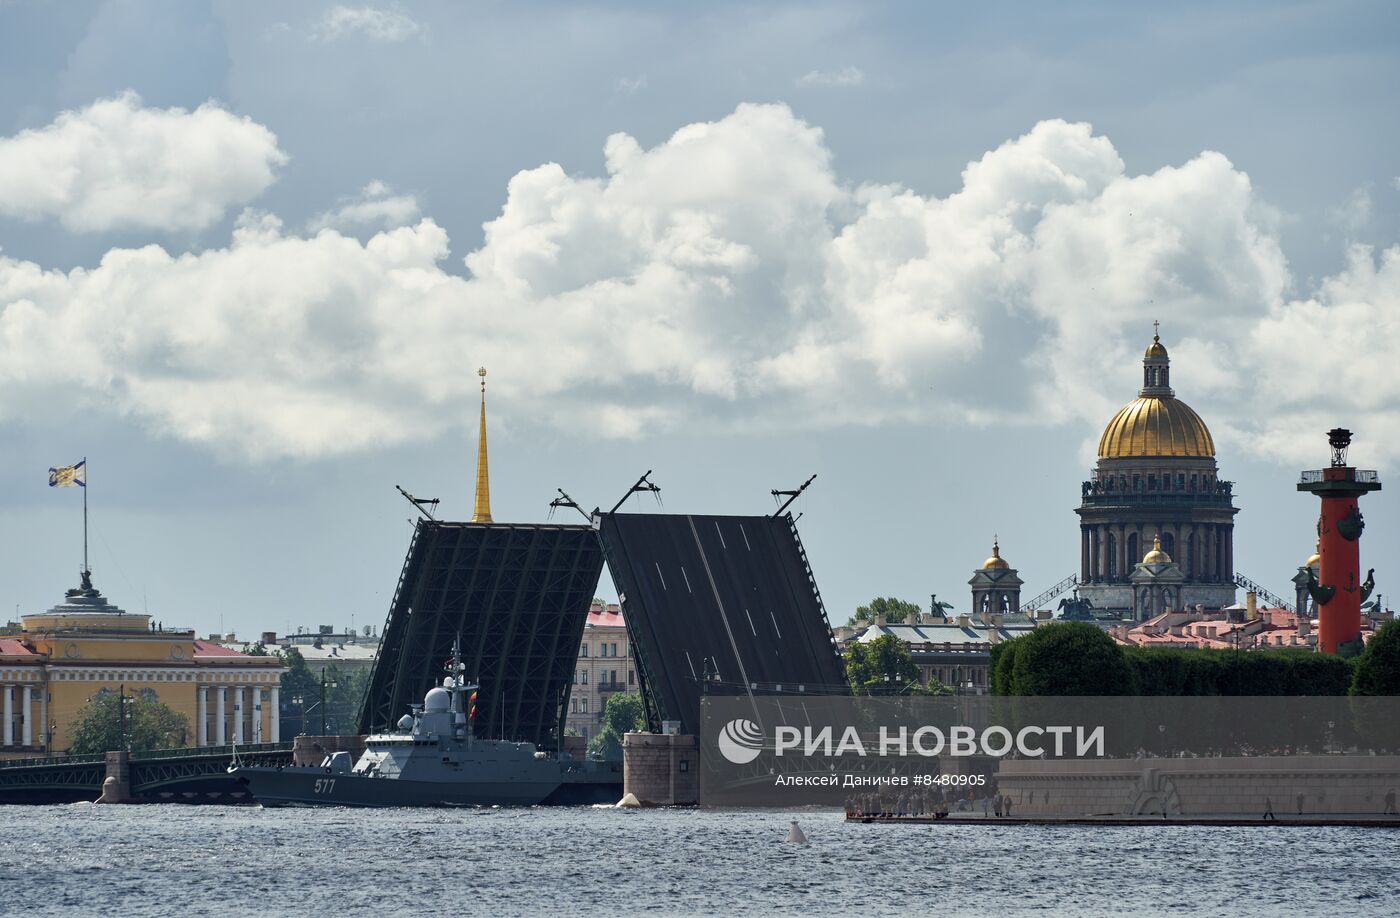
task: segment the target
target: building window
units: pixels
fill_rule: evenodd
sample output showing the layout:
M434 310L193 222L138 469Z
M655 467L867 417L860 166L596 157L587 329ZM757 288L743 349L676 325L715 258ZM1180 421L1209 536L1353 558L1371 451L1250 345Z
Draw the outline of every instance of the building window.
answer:
M615 657L618 655L618 646L616 642L611 643L611 655Z
M580 712L584 714L588 713L588 698L584 698L580 700Z
M604 657L608 656L608 644L605 642L601 642L599 656Z
M581 645L580 657L586 658L589 656L588 649L588 645L585 643Z
M629 686L635 685L635 671L628 669L628 682Z
M580 683L583 685L588 685L588 671L584 669L581 673L582 678Z

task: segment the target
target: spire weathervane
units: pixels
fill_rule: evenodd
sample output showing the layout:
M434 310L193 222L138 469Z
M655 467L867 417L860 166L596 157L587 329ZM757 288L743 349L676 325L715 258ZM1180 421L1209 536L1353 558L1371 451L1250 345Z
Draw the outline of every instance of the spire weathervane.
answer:
M1154 341L1160 341L1159 331L1160 327L1160 322L1155 319L1153 323L1154 331Z
M482 366L478 371L480 379L481 395L476 485L473 515L470 522L477 523L492 523L490 507L489 492L489 475L486 426L485 391L487 370Z

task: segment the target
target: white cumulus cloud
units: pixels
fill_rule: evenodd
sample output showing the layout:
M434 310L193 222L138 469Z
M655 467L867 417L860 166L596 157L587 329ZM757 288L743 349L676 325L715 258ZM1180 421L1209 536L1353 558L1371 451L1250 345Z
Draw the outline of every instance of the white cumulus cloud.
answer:
M31 220L55 218L71 231L90 232L126 228L181 230L202 229L222 218L229 209L257 198L275 179L275 169L287 160L273 133L264 126L233 114L211 102L192 110L145 108L136 94L128 92L75 111L64 111L49 125L0 139L0 214Z
M312 233L329 228L348 230L367 227L387 229L415 222L422 212L415 196L404 194L396 194L391 187L381 181L375 180L363 187L359 194L341 201L336 208L318 215L309 221L308 228Z
M1088 437L1138 386L1139 360L1156 318L1173 352L1177 391L1206 417L1223 442L1281 459L1308 454L1337 413L1361 407L1380 449L1400 451L1400 384L1360 385L1400 343L1400 251L1353 250L1348 268L1299 299L1268 209L1227 157L1211 151L1149 174L1131 174L1110 141L1086 125L1046 120L966 166L959 189L942 198L895 186L857 184L836 174L821 131L780 105L744 105L718 121L686 125L650 149L624 133L607 138L604 175L578 175L551 163L516 173L480 247L464 256L469 277L448 270L449 238L413 208L352 210L396 197L377 183L330 215L311 237L288 233L272 215L246 214L226 247L181 254L155 247L111 250L96 268L63 271L0 256L0 381L13 396L5 411L47 410L73 384L165 434L253 457L320 456L432 436L448 424L468 424L476 365L490 367L499 410L523 424L569 426L614 437L647 437L679 425L718 430L909 423L1072 425ZM383 225L364 243L343 234L341 227ZM1355 384L1327 385L1336 373Z
M332 42L352 34L358 34L373 41L386 42L401 42L423 33L423 27L406 14L396 9L386 9L369 6L353 7L339 4L329 8L313 26L310 33L313 41Z
M801 88L822 87L852 87L862 85L865 79L865 73L857 66L846 66L835 70L812 70L795 79L795 85Z

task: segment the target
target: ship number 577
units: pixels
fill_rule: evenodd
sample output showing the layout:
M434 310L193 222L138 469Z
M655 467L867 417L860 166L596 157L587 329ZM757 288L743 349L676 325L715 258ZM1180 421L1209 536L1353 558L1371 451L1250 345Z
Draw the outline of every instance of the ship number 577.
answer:
M329 794L333 792L335 781L334 777L333 778L317 779L314 781L313 790L315 794Z

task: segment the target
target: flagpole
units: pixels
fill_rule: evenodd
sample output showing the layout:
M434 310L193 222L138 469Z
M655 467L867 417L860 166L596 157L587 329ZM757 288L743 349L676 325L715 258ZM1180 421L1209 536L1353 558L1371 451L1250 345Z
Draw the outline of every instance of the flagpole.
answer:
M87 496L86 473L86 458L84 455L83 459L84 483L83 487L84 535L84 573L90 572L88 553L88 517Z

